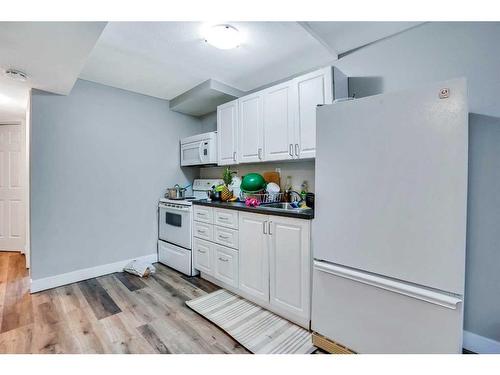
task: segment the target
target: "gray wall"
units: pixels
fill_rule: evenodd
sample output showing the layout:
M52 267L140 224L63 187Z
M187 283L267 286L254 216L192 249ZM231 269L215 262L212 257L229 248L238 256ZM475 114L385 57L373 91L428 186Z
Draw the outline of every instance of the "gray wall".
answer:
M158 201L167 186L193 180L199 169L179 169L179 138L200 132L201 126L198 119L170 111L166 101L85 81L79 80L69 96L60 96L38 91L33 91L32 104L31 184L31 273L34 280L72 271L156 253L157 227L156 209Z
M335 65L350 77L359 77L351 81L351 89L358 97L385 91L392 91L417 86L425 82L432 82L464 76L468 79L470 120L469 179L466 283L465 308L465 330L500 341L500 232L497 227L500 220L500 104L498 97L500 90L500 49L496 47L500 38L500 23L430 23L359 50L339 60Z
M216 131L217 129L217 111L212 112L201 117L199 117L201 121L202 131L203 132L207 132Z

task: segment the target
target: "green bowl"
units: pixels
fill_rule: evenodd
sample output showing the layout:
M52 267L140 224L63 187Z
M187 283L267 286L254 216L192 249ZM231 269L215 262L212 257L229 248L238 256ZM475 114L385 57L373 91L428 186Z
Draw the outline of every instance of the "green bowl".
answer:
M266 183L264 179L260 174L256 173L249 173L243 177L240 187L241 187L241 189L247 192L253 192L257 191L262 190L265 188Z

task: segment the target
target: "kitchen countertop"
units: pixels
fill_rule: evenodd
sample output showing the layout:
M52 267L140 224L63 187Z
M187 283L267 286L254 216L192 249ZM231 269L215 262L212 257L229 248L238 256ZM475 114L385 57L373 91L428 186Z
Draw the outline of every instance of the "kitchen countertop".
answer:
M205 200L197 200L192 202L193 205L198 205L214 207L218 208L231 209L256 213L270 215L281 216L295 218L305 219L310 220L314 218L314 210L311 209L303 211L297 210L288 210L276 208L263 208L266 206L264 205L256 207L250 207L246 206L244 202L231 202L211 201Z

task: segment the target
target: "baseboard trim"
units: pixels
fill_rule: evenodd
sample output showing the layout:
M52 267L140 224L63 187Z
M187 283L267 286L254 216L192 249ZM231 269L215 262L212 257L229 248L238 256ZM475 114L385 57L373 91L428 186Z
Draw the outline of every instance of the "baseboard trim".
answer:
M84 280L116 272L122 271L125 265L133 260L138 260L153 263L158 262L158 257L157 253L144 256L120 261L116 262L78 270L45 278L35 280L31 280L30 292L33 293Z
M468 331L464 331L463 340L463 347L468 350L480 354L500 354L500 342L494 340Z

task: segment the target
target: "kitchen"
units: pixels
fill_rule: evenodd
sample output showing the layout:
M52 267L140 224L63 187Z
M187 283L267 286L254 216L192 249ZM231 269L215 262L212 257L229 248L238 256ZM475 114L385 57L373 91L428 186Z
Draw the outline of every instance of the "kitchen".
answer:
M495 84L490 79L499 56L483 44L500 33L497 23L401 22L397 31L395 24L365 23L367 33L379 33L369 44L354 30L363 30L362 23L350 26L327 22L289 23L227 22L221 29L246 30L246 40L232 49L217 49L207 40L199 40L198 52L217 60L220 53L247 53L245 44L252 46L252 36L268 31L276 44L300 34L310 54L301 64L285 63L288 51L276 51L282 58L266 75L239 56L242 66L239 78L232 80L207 62L208 76L202 83L172 86L168 101L154 92L159 69L137 73L147 89L122 76L138 69L140 48L155 50L159 40L151 42L151 35L180 35L198 32L198 24L111 22L100 26L95 45L67 95L34 86L31 91L30 256L30 289L33 306L49 306L68 287L81 298L104 352L119 351L118 338L106 345L107 327L122 319L130 342L152 352L217 352L202 332L211 332L220 341L251 353L460 353L464 351L497 353L496 305L477 290L490 290L496 279L483 254L490 252L495 231L480 222L484 214L494 220L496 206L483 200L494 194L497 134L494 95ZM331 44L328 34L341 26L359 39L336 57L315 39L320 35ZM137 279L122 275L123 267L134 260L157 268L150 278ZM37 325L36 311L31 323L0 332L0 348L7 348L16 333ZM185 320L180 323L163 321L157 306L139 306L156 293L156 303ZM471 52L468 58L456 59L457 35L467 35L463 49ZM168 68L172 78L182 69L197 69L192 54L189 62ZM113 71L113 62L123 59L126 44L129 49L121 73ZM430 69L421 66L431 58L438 62ZM175 339L194 341L192 351L185 341L181 346ZM197 335L186 334L191 320ZM56 352L66 352L65 343L58 343ZM60 311L57 325L68 324ZM211 311L227 308L222 317ZM166 66L158 51L158 67ZM123 304L128 297L136 302L127 307ZM177 44L168 53L183 52ZM97 310L90 300L105 307ZM479 63L473 56L487 56ZM431 39L438 32L442 40Z

